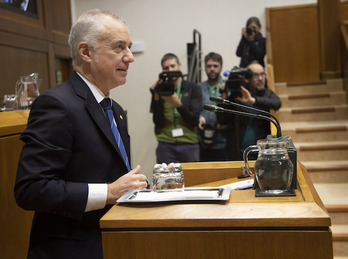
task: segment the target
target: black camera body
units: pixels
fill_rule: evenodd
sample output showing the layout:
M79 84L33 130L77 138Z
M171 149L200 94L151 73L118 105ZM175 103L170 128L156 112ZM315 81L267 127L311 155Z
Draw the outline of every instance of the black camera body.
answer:
M246 28L246 31L247 35L253 35L253 33L256 33L256 28L254 26L250 26Z
M179 77L182 77L182 72L180 71L164 71L159 74L159 79L155 88L155 91L161 96L170 96L174 94L175 87L174 84L173 79L175 79Z
M246 87L246 83L244 79L251 79L253 74L251 70L248 68L241 68L235 67L229 72L229 76L228 79L225 84L225 91L227 92L228 98L230 101L234 101L236 97L242 97L241 88L241 86Z

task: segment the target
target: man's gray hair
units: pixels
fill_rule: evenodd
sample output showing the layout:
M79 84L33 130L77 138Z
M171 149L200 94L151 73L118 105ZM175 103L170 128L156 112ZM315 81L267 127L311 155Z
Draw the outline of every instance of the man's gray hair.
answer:
M105 30L104 24L101 20L105 17L108 16L122 22L126 24L125 20L117 15L113 13L106 11L102 11L98 9L93 9L83 13L78 19L76 23L71 28L69 37L68 41L70 48L72 63L74 67L80 65L82 61L79 54L78 46L80 42L85 42L93 49L97 48L98 44L102 38Z

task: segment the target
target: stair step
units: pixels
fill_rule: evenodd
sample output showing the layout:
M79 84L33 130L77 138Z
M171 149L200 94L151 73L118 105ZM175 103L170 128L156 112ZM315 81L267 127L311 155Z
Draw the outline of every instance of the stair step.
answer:
M331 229L333 233L333 245L334 257L335 259L340 258L348 258L348 234L347 232L343 233L335 233L335 226L331 226Z
M348 242L346 241L333 241L333 247L334 255L334 259L348 259Z
M293 95L291 94L320 93L329 92L342 91L343 89L343 83L342 79L331 79L323 83L323 82L318 83L314 84L302 85L288 85L285 83L275 83L275 87L276 93L279 95L286 94Z
M348 184L314 184L314 185L330 216L332 225L331 227L333 238L333 244L334 258L348 258L348 198L347 193L348 188Z
M315 188L317 191L324 205L327 207L331 206L332 207L340 208L340 206L345 207L348 205L348 183L314 183Z
M328 81L304 85L288 85L285 83L275 83L275 89L282 102L282 108L277 112L278 118L281 123L282 133L291 136L293 142L297 149L298 161L302 162L306 168L320 197L328 212L331 218L332 226L334 259L344 258L348 259L348 117L347 94L343 89L343 79L333 79Z
M348 183L348 161L340 160L342 161L319 161L303 162L313 183L344 183L344 182Z
M331 218L332 225L344 225L348 226L348 205L337 205L339 206L333 205L327 205L326 208L328 211ZM348 233L348 231L344 233Z
M327 141L348 140L348 120L344 121L340 121L308 122L289 122L281 123L282 132L283 134L291 136L293 142L308 142Z
M330 142L315 142L309 143L297 142L293 142L297 150L298 161L321 161L344 160L348 160L348 141L332 141Z
M342 160L336 160L334 161L319 161L303 162L308 172L312 172L323 171L327 172L328 171L348 171L348 161Z
M328 121L339 120L348 120L348 105L336 105L334 106L329 106L311 107L289 108L281 108L278 112L279 116L279 120L283 122L307 121L323 121L330 120Z
M346 102L346 92L344 91L338 91L336 92L332 92L301 94L296 94L290 95L286 94L280 95L279 96L282 102L282 107L286 108L299 107L309 107L327 105L336 105L345 104Z
M332 225L331 228L333 235L333 241L344 241L348 242L348 224L346 225Z

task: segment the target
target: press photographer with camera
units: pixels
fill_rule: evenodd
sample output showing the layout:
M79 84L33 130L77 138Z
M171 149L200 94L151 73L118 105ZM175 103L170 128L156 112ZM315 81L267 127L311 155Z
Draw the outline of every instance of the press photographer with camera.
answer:
M235 87L234 78L231 85L227 79L225 90L223 97L231 101L269 112L271 109L278 110L281 106L280 98L272 91L265 87L266 81L266 74L263 66L255 61L248 66L249 71L245 69L239 69L236 74L239 73L241 82L240 81L239 94ZM236 115L224 115L220 119L223 124L228 124L228 133L227 138L228 156L230 160L242 160L242 155L245 148L251 145L254 145L258 139L265 139L270 133L270 121L255 118ZM249 111L244 109L239 109L239 111ZM230 76L234 74L232 69Z
M203 110L200 115L199 128L198 134L200 149L200 158L202 162L215 161L227 161L226 142L226 126L222 126L217 120L216 113L211 111ZM223 61L221 55L211 52L205 56L204 63L205 61L205 70L208 80L197 84L201 87L202 93L202 104L215 104L209 100L211 96L221 97L221 91L224 86L223 80L221 76Z
M264 67L264 59L266 52L265 39L260 32L261 28L261 23L257 17L250 17L246 23L246 27L242 29L242 37L237 48L236 55L241 58L240 67L247 67L251 62L255 60Z
M155 125L155 132L158 143L156 151L157 163L186 162L195 162L199 161L199 149L197 133L197 127L199 120L199 116L202 110L202 95L200 87L197 84L183 80L181 73L181 64L176 54L168 53L161 59L161 64L163 72L159 74L159 80L154 83L150 89L152 94L151 111L153 114L153 121Z

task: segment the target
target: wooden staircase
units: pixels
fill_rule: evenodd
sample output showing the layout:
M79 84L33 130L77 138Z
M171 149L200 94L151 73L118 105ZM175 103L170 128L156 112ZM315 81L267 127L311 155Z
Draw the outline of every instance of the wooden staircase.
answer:
M343 89L343 81L340 79L333 79L319 84L289 86L285 83L275 83L275 91L282 101L282 107L278 112L278 116L282 129L282 133L291 136L297 150L298 158L306 167L315 187L330 215L332 219L332 225L334 254L334 258L348 258L348 109L346 97L346 93Z

